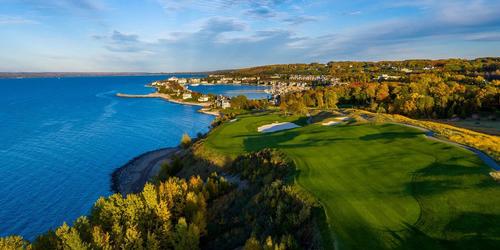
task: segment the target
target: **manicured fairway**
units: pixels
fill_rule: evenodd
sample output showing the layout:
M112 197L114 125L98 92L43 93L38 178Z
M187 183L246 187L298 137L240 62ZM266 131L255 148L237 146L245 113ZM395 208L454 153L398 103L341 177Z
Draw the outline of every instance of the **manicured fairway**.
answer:
M295 161L300 171L297 182L320 200L326 209L330 226L341 249L378 249L382 248L423 249L447 248L470 249L493 249L500 246L500 184L496 183L488 176L489 168L477 157L469 151L443 143L426 139L421 131L411 128L390 124L375 125L369 124L331 126L309 125L299 128L267 134L259 134L256 127L277 121L295 121L296 117L283 117L274 114L268 115L239 117L238 121L225 124L213 131L203 144L209 149L226 154L235 155L268 147L281 149Z

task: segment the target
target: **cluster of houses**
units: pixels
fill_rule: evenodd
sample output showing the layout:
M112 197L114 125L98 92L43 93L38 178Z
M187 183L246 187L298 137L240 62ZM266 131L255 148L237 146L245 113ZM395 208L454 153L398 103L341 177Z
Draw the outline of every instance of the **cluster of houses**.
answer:
M256 76L248 77L232 77L220 74L213 74L205 78L180 78L173 76L164 81L158 81L151 84L155 87L165 86L171 83L177 83L181 88L176 89L174 92L184 100L191 99L193 98L192 92L186 87L187 85L196 86L202 84L202 85L223 84L254 84L271 86L271 88L265 91L271 96L270 103L279 104L279 97L288 93L294 92L298 92L310 89L312 82L323 83L326 85L334 85L345 84L340 82L338 78L334 78L329 76L317 75L285 75L277 74L265 77ZM217 96L214 102L215 107L224 109L231 107L230 98L222 96ZM205 95L203 95L196 100L199 102L207 102L211 99Z
M160 88L161 87L166 87L170 89L176 96L178 96L184 100L192 99L193 97L193 93L191 90L187 89L185 85L188 84L193 84L200 83L202 79L198 78L183 78L171 77L165 81L156 81L151 84L154 87ZM199 102L208 102L210 98L206 95L202 95L196 99ZM175 86L177 87L172 87Z
M325 78L324 76L308 75L290 75L289 78L289 80L298 81L321 81L325 80Z
M394 76L386 74L381 74L383 75L378 76L377 80L398 80L402 77L400 76Z
M284 82L280 81L273 84L271 84L271 88L265 91L268 93L275 99L279 96L284 95L288 93L295 92L299 92L305 90L307 90L311 88L310 86L304 83L286 82Z
M197 78L178 78L174 76L169 78L165 81L156 81L151 84L154 87L160 88L161 87L166 87L170 89L175 95L180 96L184 100L193 99L193 92L186 87L187 84L202 84L207 81L203 79ZM230 98L222 95L218 95L215 99L213 105L217 108L226 109L231 107ZM207 95L202 95L196 100L199 102L209 102L211 98Z
M373 78L373 80L387 80L399 80L403 77L398 75L396 75L382 74L377 77ZM403 73L408 74L413 73L415 70L411 69L407 68L400 68L393 66L389 68L395 71L399 71ZM432 70L436 68L432 66L427 66L425 67L424 67L420 70L427 71ZM417 69L416 69L417 72L419 70Z
M208 83L213 84L258 84L260 79L260 77L229 77L222 75L209 75L208 78L211 79Z
M186 84L206 84L209 82L205 80L200 78L178 78L174 76L171 77L166 80L169 82L175 82L183 85Z

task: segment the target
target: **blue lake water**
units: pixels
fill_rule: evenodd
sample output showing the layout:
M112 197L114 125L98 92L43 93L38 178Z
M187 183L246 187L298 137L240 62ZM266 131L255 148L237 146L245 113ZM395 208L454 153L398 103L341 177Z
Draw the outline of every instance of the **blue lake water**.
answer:
M200 132L206 132L214 117L196 112L199 107L187 106L169 103L159 99L131 99L115 97L116 92L139 94L153 92L152 88L145 88L144 85L153 81L166 78L165 76L136 76L134 77L87 77L20 79L0 79L0 172L0 236L17 234L31 240L37 235L47 230L61 225L64 221L71 222L81 215L86 215L98 197L110 194L110 174L116 169L132 158L144 152L164 147L178 145L182 134L186 132L193 136ZM227 86L210 86L211 91L219 93L236 90L241 87ZM243 86L247 95L254 97L251 91Z
M210 94L222 95L232 97L240 95L244 95L251 99L260 99L267 98L269 95L263 91L270 87L263 86L243 85L200 85L198 86L188 86L189 89L198 92L206 94L212 93Z

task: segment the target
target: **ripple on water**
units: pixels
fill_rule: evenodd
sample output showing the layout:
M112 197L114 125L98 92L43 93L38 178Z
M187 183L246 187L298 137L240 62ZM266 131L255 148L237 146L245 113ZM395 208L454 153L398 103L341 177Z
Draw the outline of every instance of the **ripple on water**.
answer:
M188 132L193 136L198 132L205 132L213 117L196 113L196 108L166 103L162 100L148 99L135 100L114 97L116 92L139 93L152 92L144 87L145 84L165 77L125 77L65 78L55 81L51 79L24 79L11 84L0 84L0 90L8 97L0 100L0 154L3 160L0 169L0 236L19 234L31 240L38 234L61 225L64 221L71 222L81 215L87 214L91 206L99 196L109 195L109 176L113 170L143 152L159 148L177 145L182 132ZM4 83L11 83L6 80L0 80Z

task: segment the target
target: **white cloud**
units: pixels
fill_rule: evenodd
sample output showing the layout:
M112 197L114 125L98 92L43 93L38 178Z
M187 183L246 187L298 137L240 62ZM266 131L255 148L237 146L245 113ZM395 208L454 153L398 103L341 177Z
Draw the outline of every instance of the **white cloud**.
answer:
M0 15L0 25L11 25L30 24L38 24L38 22L33 20L18 16L12 16Z

